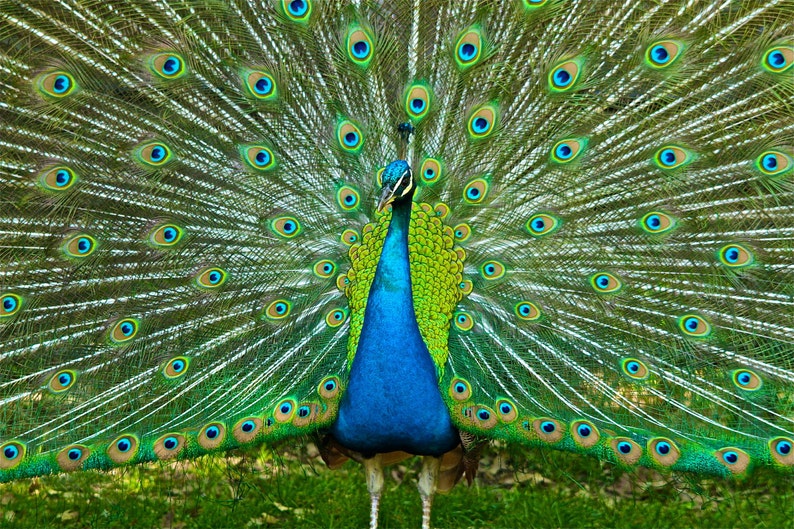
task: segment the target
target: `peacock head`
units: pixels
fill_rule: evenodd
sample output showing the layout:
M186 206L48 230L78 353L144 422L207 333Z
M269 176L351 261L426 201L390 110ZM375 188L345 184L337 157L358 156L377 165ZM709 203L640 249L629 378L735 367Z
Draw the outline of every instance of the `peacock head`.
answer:
M384 170L381 176L381 194L379 199L377 208L378 212L382 211L385 207L393 202L400 202L404 200L411 200L413 193L416 188L411 169L407 162L403 160L398 160L389 164Z

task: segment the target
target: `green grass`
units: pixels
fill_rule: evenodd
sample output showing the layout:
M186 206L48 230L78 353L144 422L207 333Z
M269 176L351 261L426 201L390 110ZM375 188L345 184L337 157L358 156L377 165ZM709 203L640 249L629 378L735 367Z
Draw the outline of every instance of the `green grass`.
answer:
M109 473L84 472L0 485L0 528L81 528L102 527L171 528L244 527L367 527L369 504L362 467L350 462L338 471L328 471L311 446L307 449L272 451L266 448L193 461L132 467ZM790 476L760 469L744 481L699 480L683 475L662 475L644 470L628 473L613 466L572 454L535 450L504 450L492 448L483 458L477 479L471 488L460 483L451 493L436 497L432 518L434 528L501 527L532 528L539 527L614 528L735 527L774 528L794 527L794 484ZM380 527L418 527L422 516L416 485L418 459L389 468L385 493L381 508Z

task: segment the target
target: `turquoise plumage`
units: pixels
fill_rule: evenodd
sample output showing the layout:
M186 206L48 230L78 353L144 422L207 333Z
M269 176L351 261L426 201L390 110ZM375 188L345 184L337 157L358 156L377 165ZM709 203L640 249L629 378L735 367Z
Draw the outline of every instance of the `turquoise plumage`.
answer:
M730 477L767 465L790 477L794 462L794 3L783 2L583 2L571 0L380 2L291 1L49 2L2 0L0 4L0 235L0 481L207 454L257 443L314 435L331 467L350 457L365 463L375 528L385 465L409 453L425 456L419 486L427 528L433 495L476 473L478 450L489 440L572 451L614 463Z

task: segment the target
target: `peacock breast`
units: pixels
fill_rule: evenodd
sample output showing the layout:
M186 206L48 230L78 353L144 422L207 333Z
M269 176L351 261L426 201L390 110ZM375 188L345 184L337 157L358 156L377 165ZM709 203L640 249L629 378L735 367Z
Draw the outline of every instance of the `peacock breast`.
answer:
M466 254L462 248L455 246L454 230L444 222L450 209L444 204L413 203L408 235L408 248L410 268L411 292L415 317L421 336L441 377L448 355L448 338L453 312L466 290L462 274ZM391 210L378 216L373 222L366 224L362 230L361 242L352 246L348 252L351 266L344 279L346 283L345 291L351 313L348 346L348 364L352 365L363 326L368 297L391 219Z

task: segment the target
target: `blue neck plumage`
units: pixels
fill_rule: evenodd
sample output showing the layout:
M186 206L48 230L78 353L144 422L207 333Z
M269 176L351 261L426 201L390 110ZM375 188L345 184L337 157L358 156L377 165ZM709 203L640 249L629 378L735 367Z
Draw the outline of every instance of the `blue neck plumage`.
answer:
M438 455L456 446L459 440L439 391L436 367L421 336L414 311L411 286L408 235L412 203L409 195L392 204L392 217L374 279L368 297L363 326L349 380L332 433L342 445L367 455L399 450L422 455Z

